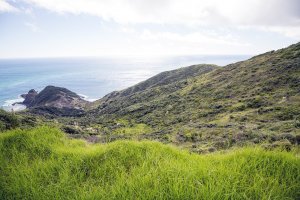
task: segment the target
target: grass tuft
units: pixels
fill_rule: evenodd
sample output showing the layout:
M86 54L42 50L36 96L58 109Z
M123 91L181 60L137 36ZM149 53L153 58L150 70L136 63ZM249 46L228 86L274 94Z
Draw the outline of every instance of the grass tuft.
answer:
M198 155L179 150L174 147L155 142L119 141L107 144L88 144L82 140L69 139L59 130L47 127L41 127L29 130L13 130L0 134L0 199L297 199L300 195L300 160L293 152L268 151L258 148L244 148L225 153L220 153L205 155Z

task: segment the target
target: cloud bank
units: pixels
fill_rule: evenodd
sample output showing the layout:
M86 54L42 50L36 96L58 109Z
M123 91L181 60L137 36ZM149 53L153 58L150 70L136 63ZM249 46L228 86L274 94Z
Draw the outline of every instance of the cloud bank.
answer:
M300 1L296 0L225 0L172 0L23 0L26 2L43 8L52 11L60 13L85 14L95 15L107 20L113 20L119 23L149 23L172 24L217 24L240 25L247 26L251 25L272 26L300 26Z
M33 43L38 38L42 38L38 45L31 47L38 53L43 52L35 46L53 46L54 55L62 55L66 52L76 51L76 55L96 53L102 55L106 53L115 54L185 54L252 54L282 47L300 40L300 0L0 0L0 13L10 12L14 14L16 10L20 18L25 17L21 24L32 32L24 35L26 41L32 39ZM67 48L58 53L56 49L63 47ZM89 20L86 27L83 21L87 17ZM59 35L69 40L61 41ZM12 41L17 40L12 36L7 36ZM80 46L76 41L83 41L79 43L87 49ZM89 37L85 37L88 33Z
M210 26L233 27L248 27L267 30L279 33L289 37L300 38L300 0L206 0L116 0L20 0L29 4L62 14L76 14L74 15L86 14L100 17L105 20L110 20L120 24L143 24L147 23L168 25L170 24L192 26ZM6 2L2 0L0 2L0 10L13 10L14 8Z
M14 12L18 10L18 9L13 6L4 0L0 0L0 12Z

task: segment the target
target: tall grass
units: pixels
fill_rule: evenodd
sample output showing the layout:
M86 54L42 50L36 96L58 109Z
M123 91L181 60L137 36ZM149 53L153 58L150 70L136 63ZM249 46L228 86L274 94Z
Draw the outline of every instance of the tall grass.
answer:
M224 154L197 155L155 142L148 142L120 141L108 144L94 145L79 140L69 139L57 129L46 127L40 127L29 131L15 130L0 134L0 199L145 199L273 199L296 199L300 197L300 160L292 153L273 151L265 151L261 149L242 149Z

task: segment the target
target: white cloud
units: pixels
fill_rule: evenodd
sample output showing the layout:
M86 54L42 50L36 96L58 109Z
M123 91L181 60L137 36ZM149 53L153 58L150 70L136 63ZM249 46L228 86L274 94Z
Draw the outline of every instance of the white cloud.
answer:
M274 26L274 27L267 28L268 31L271 31L279 33L291 38L298 39L300 38L300 26L296 27L281 27L277 26L279 27Z
M111 20L116 22L125 27L129 25L142 24L178 25L192 27L221 27L228 28L251 27L252 30L266 30L278 33L286 37L294 39L300 39L299 29L300 25L300 11L299 13L300 4L300 0L208 0L23 0L30 5L34 5L55 12L62 14L76 14L74 15L86 14L100 17L105 20ZM124 32L129 31L133 33L135 29L124 28ZM0 0L3 4L4 1Z
M48 47L44 51L36 50L37 54L50 52L51 47L54 55L77 55L101 55L110 54L123 55L130 54L134 55L141 54L148 55L181 54L255 54L280 47L284 44L293 43L300 39L300 0L5 0L0 0L0 10L14 10L14 6L18 8L19 12L26 14L27 19L21 19L27 21L24 25L34 32L40 32L46 39L40 42L43 47ZM71 16L76 15L89 15L101 18L102 25L93 27L90 23L82 28L83 32L90 30L88 38L83 34L74 32L70 34L70 30L77 26L81 27L83 22L72 21L62 20L60 29L56 29L56 24L60 18L55 15L57 14ZM66 35L70 35L64 43L59 42L58 34ZM34 21L44 26L47 31L41 31ZM99 35L92 35L96 31ZM95 42L90 43L93 38ZM47 26L52 26L49 30Z
M149 49L151 54L171 54L175 55L194 54L234 54L235 49L240 49L240 53L245 53L245 49L251 48L251 44L241 41L230 34L214 33L210 33L213 31L198 31L187 33L178 33L166 31L153 31L146 29L140 33L136 33L137 37L146 43ZM231 50L234 49L234 51Z
M29 3L59 13L86 14L95 15L107 20L113 20L119 23L125 24L132 23L186 24L218 24L239 25L258 25L271 26L300 25L300 15L299 13L300 1L296 0L225 0L148 0L23 0Z
M286 37L290 38L294 40L299 40L300 38L300 26L256 26L250 25L252 26L240 26L239 25L238 30L248 31L253 30L258 30L267 33L275 33L280 34Z
M214 35L201 32L194 32L185 34L181 34L170 32L153 32L149 30L145 30L140 34L140 38L146 40L165 41L169 40L169 41L194 44L198 45L209 44L225 45L240 46L248 46L250 45L246 43L242 43L242 42L235 39L230 35L220 35L214 34Z
M29 28L32 32L39 32L40 30L40 29L36 24L28 22L25 22L24 25Z
M18 11L18 9L8 3L4 0L0 0L0 12L13 12Z

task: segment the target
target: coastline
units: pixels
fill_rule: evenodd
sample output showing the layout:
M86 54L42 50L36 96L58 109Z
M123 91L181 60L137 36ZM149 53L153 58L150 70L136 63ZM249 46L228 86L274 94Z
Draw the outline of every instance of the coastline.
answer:
M0 108L10 110L13 103L20 102L19 94L23 94L32 88L36 88L37 91L41 91L45 86L50 85L61 86L70 89L78 94L85 94L89 96L83 98L90 102L101 98L113 91L118 91L139 83L161 72L175 69L183 66L187 66L199 63L213 63L221 66L246 59L251 57L246 55L232 55L228 56L220 55L211 56L199 55L194 56L171 56L155 57L150 59L137 56L128 58L119 57L79 58L68 58L22 59L14 59L6 60L0 59Z
M14 99L9 99L4 101L4 104L2 105L1 106L2 109L8 112L17 112L25 110L27 107L22 103L24 100L24 99L21 94L20 96L19 94L18 98ZM81 98L87 101L92 102L98 100L95 98L89 98L89 96L82 94L78 94Z
M93 102L99 99L96 98L89 98L89 96L82 94L78 94L81 98L89 102Z
M20 94L17 99L11 99L5 100L3 105L1 105L1 108L4 110L9 112L14 111L18 112L19 111L25 110L27 107L24 105L22 103L24 99Z

